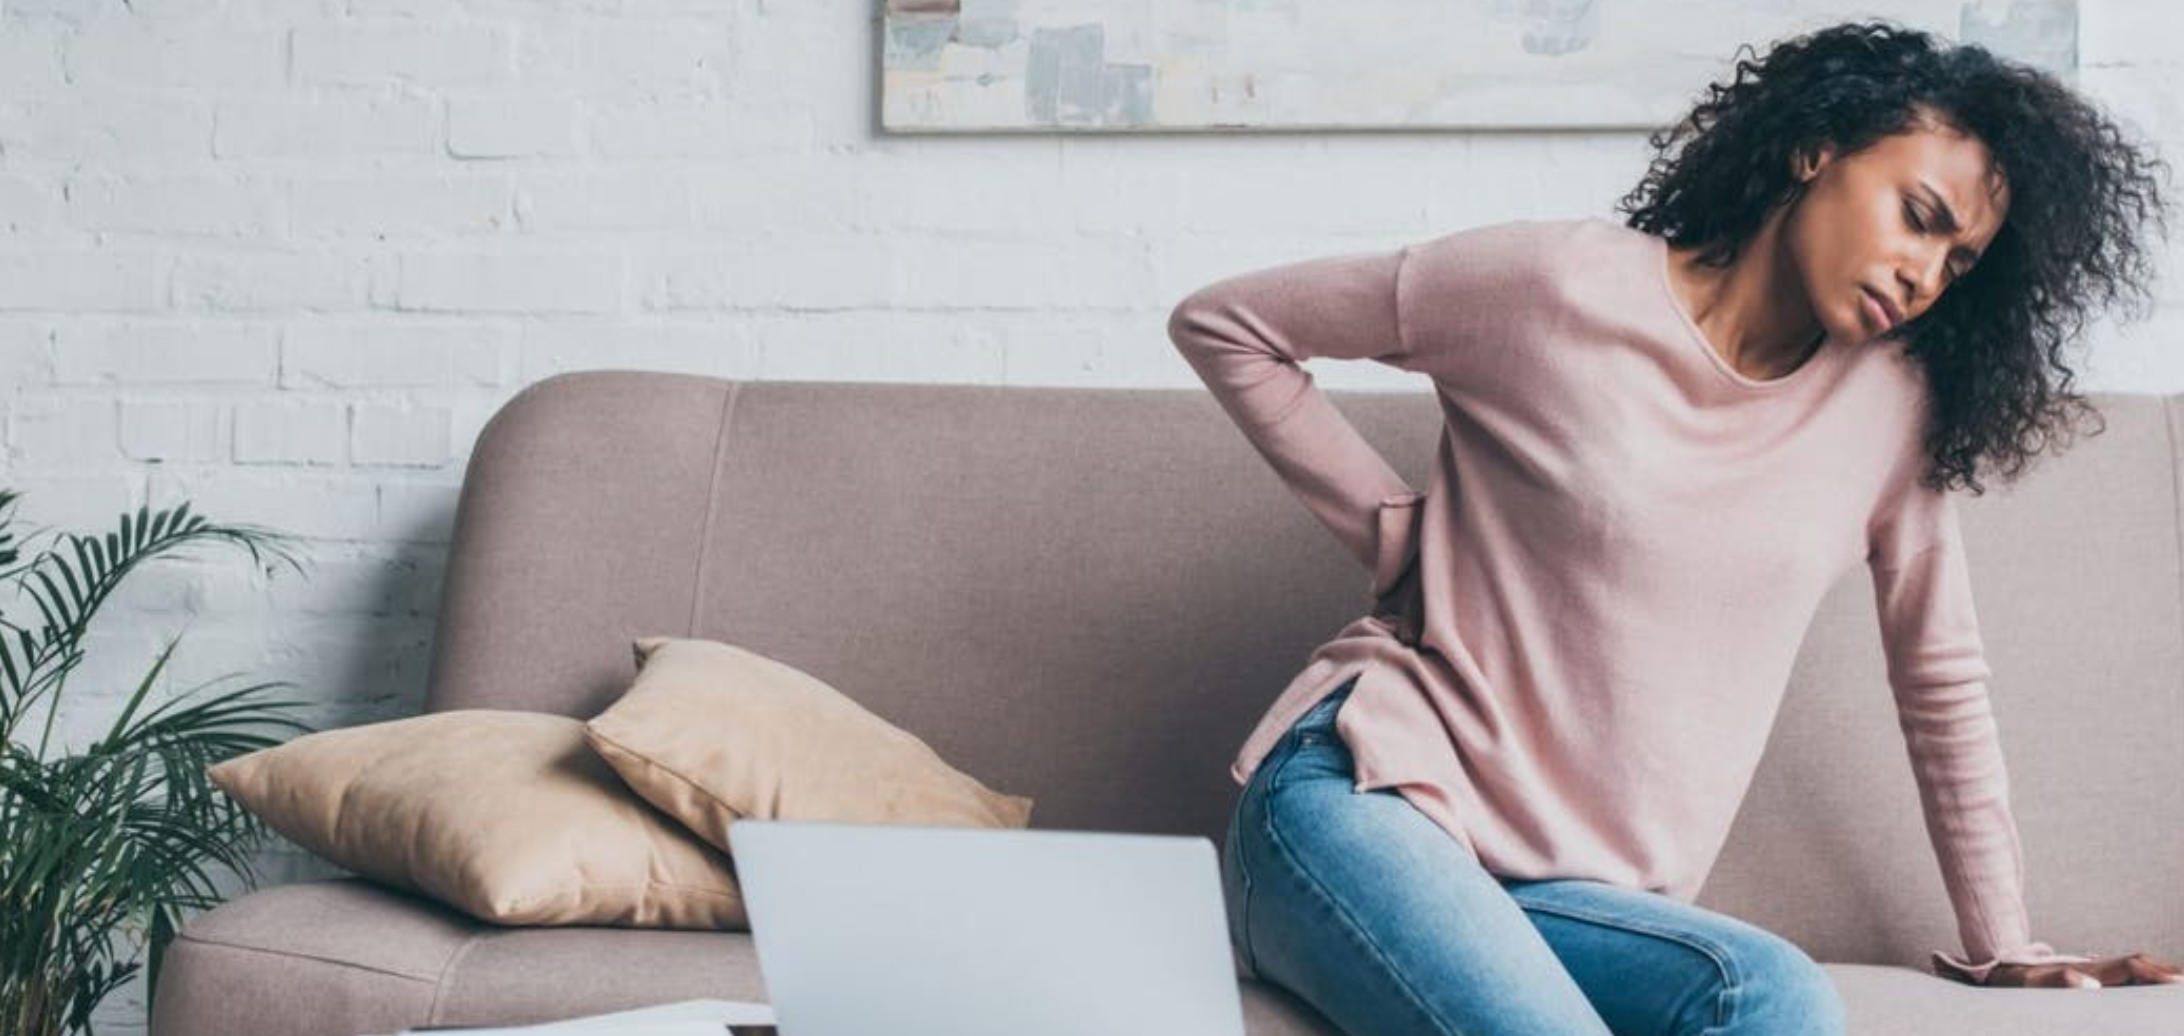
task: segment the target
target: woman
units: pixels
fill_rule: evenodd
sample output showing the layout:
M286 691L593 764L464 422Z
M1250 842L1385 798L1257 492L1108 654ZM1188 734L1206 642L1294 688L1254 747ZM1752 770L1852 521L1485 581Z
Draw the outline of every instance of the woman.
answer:
M2077 406L2060 350L2088 312L2148 277L2138 227L2166 219L2154 169L2096 110L2042 73L1886 23L1848 24L1783 41L1649 143L1662 154L1624 205L1630 218L1495 223L1386 252L1316 259L1229 277L1177 305L1169 334L1230 416L1306 505L1372 571L1373 610L1320 647L1245 742L1231 769L1243 789L1222 855L1232 934L1246 963L1355 1034L1842 1033L1841 999L1814 960L1781 936L1693 904L1761 754L1794 657L1819 600L1851 564L1871 570L1893 692L1966 955L1933 954L1937 973L1977 985L2082 986L2179 981L2178 967L2143 956L2069 955L2033 938L1951 485L1979 491L1982 465L2012 476ZM1428 493L1414 492L1330 405L1296 361L1315 356L1376 360L1433 378L1447 423Z

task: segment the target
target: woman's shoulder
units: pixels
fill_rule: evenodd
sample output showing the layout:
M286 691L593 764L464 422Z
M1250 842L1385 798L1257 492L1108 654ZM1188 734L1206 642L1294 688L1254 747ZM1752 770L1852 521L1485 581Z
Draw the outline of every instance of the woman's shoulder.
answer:
M1572 245L1631 245L1653 235L1598 214L1577 216L1521 218L1493 221L1444 232L1431 238L1427 242L1468 241L1545 246L1557 244Z
M1649 269L1651 240L1648 234L1599 217L1508 220L1478 225L1423 240L1407 248L1398 295L1408 307L1444 309L1451 305L1473 307L1479 299L1493 300L1502 313L1612 303L1613 292L1602 295L1592 284L1639 285Z
M1631 285L1643 270L1640 233L1597 218L1510 220L1479 225L1429 238L1405 248L1396 289L1397 313L1413 349L1423 354L1463 355L1485 345L1518 346L1531 340L1529 331L1560 326L1569 311L1618 306L1617 290L1602 290L1602 285Z
M1436 235L1411 245L1412 261L1428 271L1496 271L1507 276L1526 272L1547 273L1582 270L1598 273L1618 260L1640 260L1654 240L1650 234L1597 215L1572 217L1512 219L1481 224Z

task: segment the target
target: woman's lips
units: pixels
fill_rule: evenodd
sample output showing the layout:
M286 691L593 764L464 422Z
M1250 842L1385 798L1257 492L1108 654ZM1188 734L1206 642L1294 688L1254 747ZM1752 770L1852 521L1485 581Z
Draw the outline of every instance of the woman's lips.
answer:
M1880 331L1885 332L1892 328L1895 322L1878 298L1869 290L1861 289L1866 316Z

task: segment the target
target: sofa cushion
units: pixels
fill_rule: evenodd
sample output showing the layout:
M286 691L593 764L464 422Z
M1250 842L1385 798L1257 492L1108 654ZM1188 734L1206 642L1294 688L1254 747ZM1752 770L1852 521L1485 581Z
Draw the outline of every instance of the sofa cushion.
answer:
M730 850L729 821L744 817L969 827L1027 827L1033 799L998 792L951 766L921 739L879 717L834 688L801 670L740 647L712 640L646 636L632 643L639 673L623 698L584 725L590 744L637 793L722 850Z
M191 919L166 955L151 1031L158 1036L218 1033L222 1036L353 1036L427 1025L529 1024L702 997L768 1001L753 939L748 932L655 931L614 928L508 928L486 925L433 901L352 876L299 882L255 891ZM1246 981L1241 985L1244 1011L1251 1036L1340 1036L1307 1007L1277 987Z
M355 877L300 882L259 890L191 919L165 956L152 1032L159 1035L218 1033L224 1036L352 1036L424 1025L524 1024L701 997L765 1001L767 996L751 936L746 932L648 931L614 928L506 928L487 925L431 901ZM1997 1036L2097 1032L2109 1036L2172 1036L2184 999L2184 987L2135 987L2107 990L1981 989L1894 966L1823 964L1848 1004L1853 1030L1863 1036L1929 1036L1934 1033L1975 1032ZM1287 990L1248 978L1240 984L1247 1031L1252 1036L1337 1036L1337 1030Z
M701 997L766 1000L750 935L745 931L671 931L605 927L503 927L486 924L435 901L356 876L293 883L255 891L191 919L165 955L152 1031L159 1034L219 1033L223 1036L353 1036L425 1025L525 1024Z
M214 783L287 838L347 870L440 900L485 921L511 925L609 925L639 927L745 929L749 918L727 859L635 796L585 744L582 722L567 717L510 710L458 710L317 732L216 764L207 771Z
M439 981L477 927L477 921L442 904L359 877L293 883L254 891L190 919L162 956L150 1031L161 1034L282 1034L297 1036L392 1032L432 1013Z
M1976 1033L1986 1036L2059 1036L2063 1034L2099 1034L2109 1036L2174 1036L2184 1015L2184 986L2135 986L2104 989L2068 989L1980 987L1893 965L1830 963L1822 966L1845 999L1850 1031L1861 1036L1933 1036L1937 1034Z

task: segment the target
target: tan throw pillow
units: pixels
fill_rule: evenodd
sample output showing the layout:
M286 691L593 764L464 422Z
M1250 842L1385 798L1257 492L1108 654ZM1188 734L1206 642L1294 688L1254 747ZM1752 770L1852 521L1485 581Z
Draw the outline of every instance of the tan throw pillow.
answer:
M643 636L633 643L639 673L625 696L586 724L589 741L635 791L715 846L732 851L727 832L731 819L747 818L1023 829L1033 807L1032 798L999 793L952 767L919 738L884 720L810 674L740 647L709 640Z
M435 898L487 922L508 925L597 925L627 927L749 930L744 901L728 859L632 794L585 743L582 721L560 715L508 710L457 710L312 733L214 765L207 771L213 782L284 837L355 873Z

